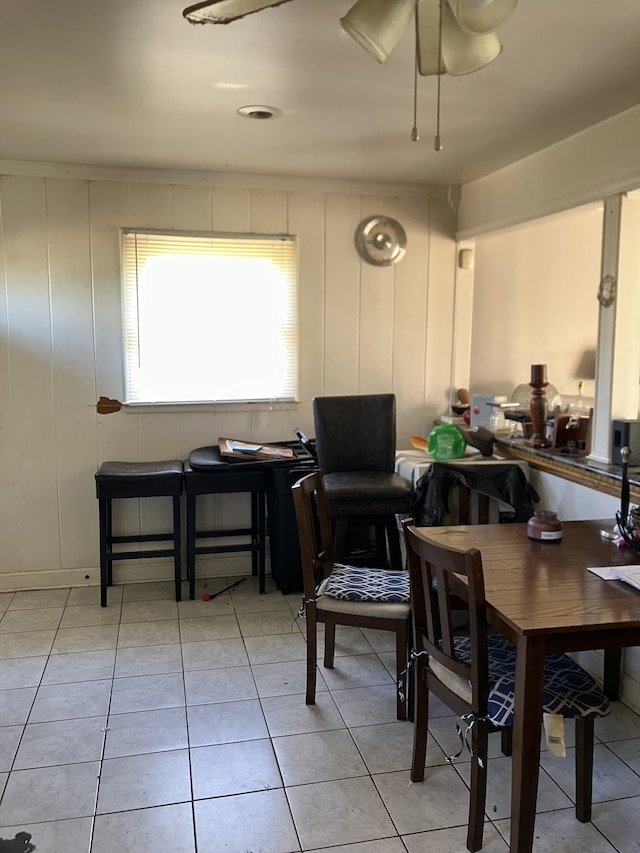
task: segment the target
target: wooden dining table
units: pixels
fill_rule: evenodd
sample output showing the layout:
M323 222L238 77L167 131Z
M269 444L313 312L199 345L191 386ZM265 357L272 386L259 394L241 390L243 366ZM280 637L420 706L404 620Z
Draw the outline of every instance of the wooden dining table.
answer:
M516 645L517 651L513 740L510 847L511 853L531 853L534 834L541 736L544 655L553 653L603 649L609 658L609 682L611 678L611 662L619 668L619 649L640 644L640 591L621 581L605 580L589 571L588 567L640 564L640 554L627 547L620 548L600 532L613 530L613 520L565 521L562 540L540 541L527 538L527 524L497 524L418 528L419 532L442 545L465 550L475 548L480 550L483 562L488 622Z

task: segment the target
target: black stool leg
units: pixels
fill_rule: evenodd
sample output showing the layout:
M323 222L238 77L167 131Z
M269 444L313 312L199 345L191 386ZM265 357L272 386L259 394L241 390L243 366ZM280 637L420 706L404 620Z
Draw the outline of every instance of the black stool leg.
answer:
M390 561L391 567L395 569L402 569L402 559L397 521L395 515L386 518L385 522L386 526Z
M196 531L196 497L192 494L187 494L187 571L189 582L189 591L190 599L194 601L195 595L195 553Z
M387 549L387 536L386 531L387 529L386 520L374 522L376 553L378 564L382 567L386 566L389 561Z
M260 594L265 594L266 590L265 575L266 543L265 545L266 535L266 522L265 499L265 492L261 490L258 494L258 539L259 549L258 553L259 563L259 590Z
M99 539L100 561L100 598L102 607L107 607L107 590L109 579L108 560L107 556L108 548L108 532L109 528L108 519L108 514L110 503L110 499L99 499Z
M334 522L334 555L335 561L339 563L347 561L347 546L349 530L349 522L347 517L343 516L337 516Z
M252 569L252 576L259 575L259 547L261 541L259 527L259 494L255 491L250 492L251 502L251 536L253 548L251 553ZM262 583L260 575L260 584ZM264 590L260 589L261 593Z
M180 513L181 503L180 496L173 496L173 533L174 561L175 595L176 602L181 601L181 524Z
M113 539L113 508L112 499L106 499L106 529L105 552L108 556L112 553ZM107 555L107 586L113 586L113 562Z

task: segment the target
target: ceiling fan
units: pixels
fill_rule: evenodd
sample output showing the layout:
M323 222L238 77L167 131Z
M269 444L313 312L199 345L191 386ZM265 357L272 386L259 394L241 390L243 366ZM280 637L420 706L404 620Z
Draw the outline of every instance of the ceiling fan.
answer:
M417 69L421 75L461 75L476 72L500 55L502 46L495 32L508 18L516 7L518 0L358 0L340 21L342 28L378 62L385 64L411 23L415 18ZM187 7L183 12L185 18L193 24L226 24L264 9L281 5L291 0L207 0Z

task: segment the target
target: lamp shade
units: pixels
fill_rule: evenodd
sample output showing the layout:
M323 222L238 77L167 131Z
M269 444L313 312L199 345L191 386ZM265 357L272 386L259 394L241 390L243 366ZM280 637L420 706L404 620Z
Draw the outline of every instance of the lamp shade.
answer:
M494 31L502 25L513 12L519 0L490 0L486 2L479 0L446 0L459 26L466 32L476 34L486 34Z
M355 4L340 21L342 28L375 59L381 64L385 64L409 26L415 7L415 0L359 0Z
M489 33L481 35L474 35L464 31L458 26L454 17L448 8L443 7L442 57L448 74L458 76L475 72L487 65L501 53L503 47L495 33Z
M502 52L502 45L494 33L483 35L473 35L462 30L448 6L442 5L442 57L439 61L439 22L440 8L437 0L420 0L417 9L418 51L418 71L423 76L447 73L456 76L472 73L479 70L496 58Z
M208 2L200 2L184 9L183 16L192 23L216 23L223 24L231 22L252 13L257 12L269 7L274 7L290 1L288 0L208 0Z

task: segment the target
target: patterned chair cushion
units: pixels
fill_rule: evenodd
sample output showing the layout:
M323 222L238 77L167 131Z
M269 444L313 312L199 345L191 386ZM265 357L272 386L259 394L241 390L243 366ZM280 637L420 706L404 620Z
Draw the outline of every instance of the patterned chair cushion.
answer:
M317 592L339 600L369 602L394 603L409 603L410 597L409 572L402 570L374 569L335 564L331 573L320 586Z
M545 656L543 703L542 712L552 714L557 714L567 718L581 717L586 719L604 716L610 712L610 703L595 681L588 673L565 653ZM512 726L514 711L516 649L506 638L499 635L491 635L488 639L489 661L489 683L488 717L497 726ZM462 661L471 662L471 645L468 637L454 637L454 643L457 655ZM460 690L454 690L460 695Z

